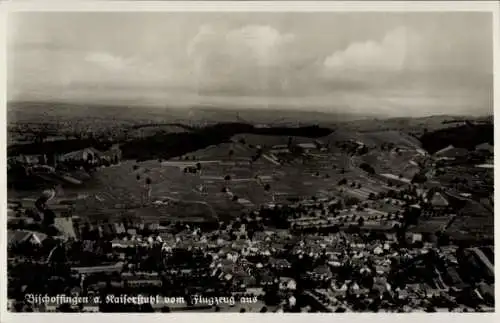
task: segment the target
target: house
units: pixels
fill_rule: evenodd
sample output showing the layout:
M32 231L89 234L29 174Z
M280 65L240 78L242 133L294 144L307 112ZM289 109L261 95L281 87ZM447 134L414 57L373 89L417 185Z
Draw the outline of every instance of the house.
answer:
M116 234L123 234L125 233L125 229L124 224L120 222L121 223L116 223L117 222L113 223L113 224L115 231Z
M311 151L317 149L317 145L313 143L299 143L301 144L297 144L297 146L303 149L306 153Z
M271 272L267 271L265 272L263 272L260 276L260 282L261 286L270 286L274 284L275 282L275 278L272 274Z
M494 152L494 146L486 142L481 144L480 144L475 147L475 150L481 152L485 152L491 154L495 153Z
M486 277L491 278L495 277L494 276L494 265L481 249L477 248L470 248L466 250L477 260L481 267Z
M456 287L464 286L464 283L457 271L454 267L449 266L446 270L446 276L453 286L458 286Z
M79 274L86 274L107 273L119 273L122 271L123 267L123 263L119 262L113 265L96 266L88 267L72 267L70 270Z
M272 147L270 151L273 154L287 154L291 152L288 146L289 145L276 145Z
M44 159L45 159L43 155L20 155L18 159L23 163L29 165L37 165L41 163L43 163Z
M77 238L75 230L73 221L71 217L56 217L54 220L54 224L55 228L59 231L61 235L67 238L71 238L75 239Z
M296 281L292 278L288 277L280 277L279 287L281 291L282 290L292 291L296 290L297 286L297 285Z
M481 296L486 302L489 305L493 305L494 307L495 302L495 298L494 293L495 295L494 285L489 285L483 282L478 284L478 291Z
M270 258L269 261L269 263L271 267L280 271L289 269L291 268L291 264L285 259L281 258L275 259L277 258Z
M380 255L384 253L384 249L380 246L378 246L374 248L373 253L376 255Z
M100 158L106 160L112 164L117 164L122 158L122 152L118 144L114 144L110 149L100 154Z
M159 279L151 278L147 279L135 279L127 280L127 284L132 287L136 287L155 286L162 286L162 281Z
M418 242L422 242L422 234L417 233L413 233L415 234L412 234L411 238L411 242L414 244Z
M265 295L265 291L260 287L253 287L251 288L247 288L246 292L251 295L254 296L260 297Z
M93 163L98 161L102 155L102 153L96 149L92 147L88 147L90 148L86 148L78 150L59 156L59 161L66 162L70 161L89 162Z
M439 208L439 209L443 208L447 208L449 205L449 203L447 199L439 192L436 192L429 197L428 196L429 203L435 208Z
M327 265L321 265L315 268L314 268L312 272L309 272L309 276L314 279L317 280L326 280L332 277L332 273L330 269Z
M391 291L391 287L389 283L385 277L376 277L374 280L374 284L373 289L377 290L381 294L387 291Z
M453 160L458 158L465 157L468 155L468 150L463 148L457 148L452 145L450 145L440 150L433 155L439 160Z
M13 247L23 245L25 244L40 245L46 240L48 236L42 233L38 232L27 231L21 230L23 231L8 231L8 247Z

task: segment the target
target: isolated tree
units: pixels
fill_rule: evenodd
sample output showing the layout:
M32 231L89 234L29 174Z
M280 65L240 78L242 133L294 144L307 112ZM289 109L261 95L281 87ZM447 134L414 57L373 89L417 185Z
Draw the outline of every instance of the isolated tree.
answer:
M139 176L138 174L136 177L137 180L140 180L141 178L140 174Z
M230 181L231 180L231 176L230 175L226 175L224 178L225 181Z
M269 191L271 189L270 184L269 185L268 183L264 185L264 189L265 191Z

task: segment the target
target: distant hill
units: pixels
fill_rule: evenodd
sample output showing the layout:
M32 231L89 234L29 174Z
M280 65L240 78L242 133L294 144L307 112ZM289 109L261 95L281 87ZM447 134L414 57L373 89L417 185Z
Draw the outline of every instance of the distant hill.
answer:
M451 145L457 148L473 149L478 145L487 142L493 145L494 131L493 124L483 124L475 125L467 124L459 126L447 128L425 133L420 138L423 148L429 152L434 153Z
M243 123L220 123L215 125L204 127L188 133L177 133L157 134L147 138L137 139L127 142L122 145L123 154L124 158L142 160L160 158L170 158L183 155L187 153L205 148L209 146L231 141L232 137L238 134L254 134L264 136L281 136L287 138L290 136L297 137L317 138L325 136L332 132L331 129L315 126L291 128L285 127L259 128L249 124Z
M237 134L230 139L235 142L243 142L248 145L252 145L255 146L259 145L263 147L270 147L278 145L288 145L288 136L273 135L257 134L245 133ZM292 139L295 144L306 143L313 141L310 137L301 137L293 136Z
M297 137L317 138L325 136L332 132L331 129L315 126L291 128L285 127L259 128L249 124L243 123L220 123L218 124L197 128L189 132L177 132L171 133L163 132L159 132L147 137L141 138L135 138L121 144L124 159L135 159L144 160L162 158L170 158L183 155L187 153L222 143L230 141L233 136L241 133L252 134L263 136L275 136L287 138L290 136ZM109 147L109 142L104 143L97 140L89 139L73 139L39 143L23 144L11 145L8 149L8 156L20 154L63 153L92 146L98 149Z
M192 125L205 125L209 124L239 122L253 124L266 124L270 126L301 126L313 124L319 124L324 125L339 122L363 119L363 116L356 115L349 113L330 113L310 111L305 107L303 111L280 109L241 109L221 108L209 106L196 106L192 107L182 106L166 106L162 107L121 104L90 104L55 102L9 102L7 106L7 119L9 123L18 122L49 122L74 119L100 120L117 121L133 124L148 122L186 122Z
M367 146L373 146L380 147L381 145L391 143L398 147L412 148L413 149L422 147L418 139L400 131L392 130L363 132L338 129L336 131L323 138L323 141L332 143L336 141L357 141Z
M21 154L29 155L54 154L68 153L74 151L90 147L93 147L99 150L106 150L111 147L111 143L99 141L94 139L70 139L64 140L51 141L40 143L18 144L11 145L7 149L7 156L15 156Z

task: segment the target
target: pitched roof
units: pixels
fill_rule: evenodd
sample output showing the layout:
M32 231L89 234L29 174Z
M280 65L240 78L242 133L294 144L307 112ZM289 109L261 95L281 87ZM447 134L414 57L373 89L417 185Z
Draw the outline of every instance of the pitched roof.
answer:
M76 234L74 229L74 225L72 219L70 218L60 217L58 217L54 219L54 225L59 232L64 236L74 238L76 238Z
M39 232L25 231L9 231L8 234L8 243L9 245L14 244L24 243L30 241L34 242L35 243L42 243L47 237L47 235L43 233Z
M31 234L31 232L23 231L8 231L8 243L10 244L14 244L21 243L26 241L30 238Z
M96 149L92 147L88 148L86 148L74 151L68 153L63 155L63 158L75 159L76 158L82 158L85 153L86 152L90 152L95 155L99 157L102 153Z
M451 157L449 158L463 156L467 155L468 152L467 149L461 148L457 148L451 145L435 153L435 156L440 157Z
M430 201L432 205L437 206L448 206L449 204L447 200L441 193L437 192L435 193L434 193Z
M475 147L476 150L486 150L492 153L494 152L494 147L487 142L480 144Z

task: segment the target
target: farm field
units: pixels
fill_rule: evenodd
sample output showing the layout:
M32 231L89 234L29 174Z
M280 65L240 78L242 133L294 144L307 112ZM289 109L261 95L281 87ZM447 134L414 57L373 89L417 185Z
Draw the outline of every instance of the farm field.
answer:
M200 218L234 217L244 210L273 202L286 202L288 197L303 197L308 198L320 192L327 195L337 189L336 183L343 178L359 179L360 173L352 167L348 157L341 154L336 156L326 154L305 162L297 161L291 165L275 165L262 158L252 163L242 161L245 157L245 151L236 149L232 157L228 158L227 149L241 144L227 143L190 153L195 159L178 158L164 161L154 160L141 162L125 161L118 165L98 169L83 188L65 189L59 198L73 198L78 195L86 197L75 200L75 214L90 219L103 219L126 215L146 219L159 219L188 217L192 219ZM366 199L370 192L377 192L376 184L372 179L372 184L359 190L363 195L360 199ZM185 167L196 167L199 162L201 171L195 173L184 172ZM332 165L346 166L342 172ZM159 201L170 201L163 204ZM265 185L270 185L266 191ZM150 184L145 183L150 179Z

